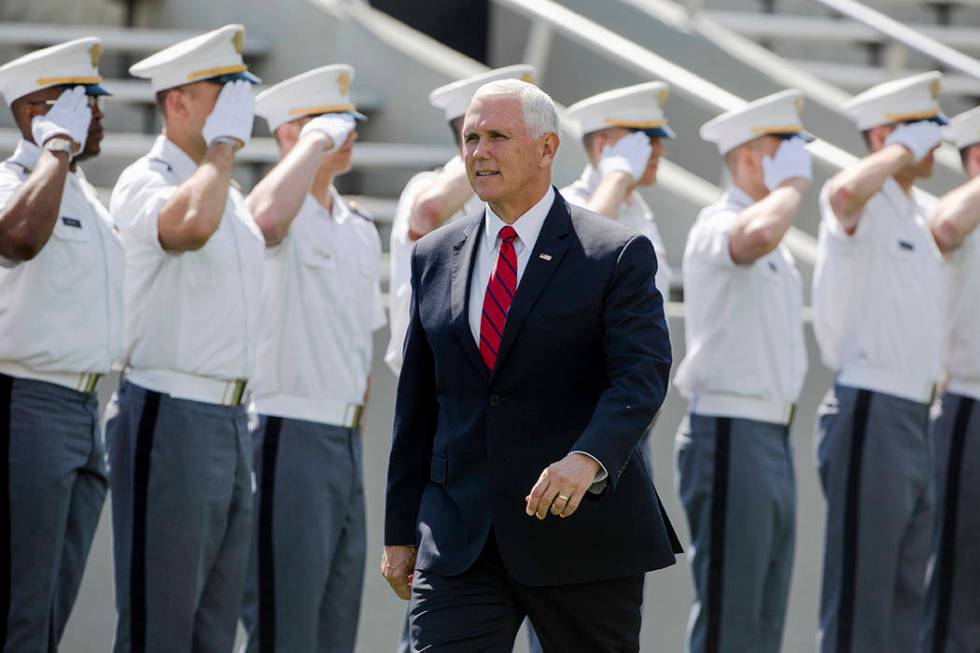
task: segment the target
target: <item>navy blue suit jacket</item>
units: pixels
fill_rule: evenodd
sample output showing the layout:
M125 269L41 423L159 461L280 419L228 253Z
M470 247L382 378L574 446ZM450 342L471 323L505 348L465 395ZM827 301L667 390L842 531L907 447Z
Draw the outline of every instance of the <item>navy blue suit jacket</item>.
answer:
M679 545L636 447L664 400L672 357L661 297L653 282L658 263L650 240L603 216L569 205L558 193L545 222L509 309L495 370L489 372L481 359L468 322L469 285L476 247L482 236L483 213L450 224L419 240L412 257L412 307L398 388L393 442L388 471L385 544L418 546L417 568L452 577L466 571L480 555L492 526L504 565L514 580L526 585L558 585L622 577L671 565ZM575 450L586 451L602 463L610 475L606 490L600 495L587 494L576 513L565 519L549 516L543 521L525 515L525 498L544 468Z

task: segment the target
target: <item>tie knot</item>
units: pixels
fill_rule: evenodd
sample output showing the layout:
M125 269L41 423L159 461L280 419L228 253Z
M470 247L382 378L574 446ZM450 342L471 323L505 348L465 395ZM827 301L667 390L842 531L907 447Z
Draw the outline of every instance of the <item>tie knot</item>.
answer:
M500 230L499 235L500 238L503 242L510 243L517 237L517 232L513 227L509 226L505 226Z

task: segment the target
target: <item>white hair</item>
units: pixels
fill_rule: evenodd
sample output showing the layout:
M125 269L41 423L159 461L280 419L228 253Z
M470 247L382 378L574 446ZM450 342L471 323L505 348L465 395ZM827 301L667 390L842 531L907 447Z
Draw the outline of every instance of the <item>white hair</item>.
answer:
M516 79L507 79L489 82L480 87L475 93L471 102L483 97L493 97L508 96L517 98L521 104L524 123L530 136L536 139L547 133L558 133L559 127L559 119L557 109L551 97L535 85Z

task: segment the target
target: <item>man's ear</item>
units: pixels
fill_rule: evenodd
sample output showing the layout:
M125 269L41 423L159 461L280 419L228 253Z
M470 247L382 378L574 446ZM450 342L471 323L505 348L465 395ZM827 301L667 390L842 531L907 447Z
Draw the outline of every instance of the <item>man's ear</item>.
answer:
M558 134L554 132L548 132L542 139L542 151L541 149L542 158L541 167L549 167L553 162L556 156L560 141Z

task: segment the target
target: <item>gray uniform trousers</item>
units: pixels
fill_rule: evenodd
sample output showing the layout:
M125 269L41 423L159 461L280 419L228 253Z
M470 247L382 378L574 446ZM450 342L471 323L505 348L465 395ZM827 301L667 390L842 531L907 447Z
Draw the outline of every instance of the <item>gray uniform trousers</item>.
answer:
M692 541L689 556L694 578L695 597L688 624L687 652L694 653L767 653L780 651L795 548L796 489L788 426L747 419L689 414L682 422L676 437L679 493L687 515Z
M98 420L98 402L95 393L84 393L49 383L0 375L0 649L8 653L56 650L76 598L107 491L103 451Z
M245 409L174 398L124 381L109 406L107 428L114 537L117 622L114 653L160 652L227 653L233 649L247 566L251 521L251 470Z
M968 397L947 393L942 400L942 413L933 424L933 440L936 454L937 506L933 546L933 565L927 592L927 602L921 648L921 653L975 653L980 650L980 507L980 402Z
M253 432L254 462L258 483L254 499L253 541L242 619L248 634L248 653L351 653L355 650L366 556L365 500L363 491L362 446L360 430L294 419L260 416L258 428Z
M933 451L929 435L929 405L877 392L836 385L829 391L818 411L816 442L819 475L827 503L826 531L822 593L817 644L822 653L899 653L916 650L924 604L925 578L933 527L934 497Z

